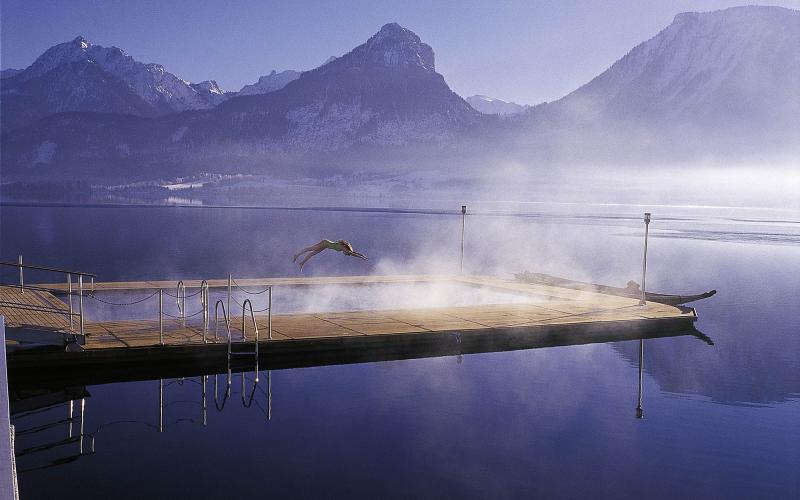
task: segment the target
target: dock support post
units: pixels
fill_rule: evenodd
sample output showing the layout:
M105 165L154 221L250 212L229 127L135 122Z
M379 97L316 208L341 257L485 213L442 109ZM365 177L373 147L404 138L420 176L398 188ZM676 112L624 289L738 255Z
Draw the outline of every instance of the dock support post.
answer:
M638 386L638 395L636 411L636 418L639 419L643 418L642 396L643 392L643 339L640 339L639 354Z
M646 274L647 256L648 242L649 224L651 220L651 213L644 213L645 231L644 249L643 264L642 280L641 293L641 297L639 303L640 307L646 305Z
M23 257L22 255L18 255L19 273L19 281L21 293L24 293L24 283L23 262Z
M68 272L67 277L68 290L69 304L69 313L70 331L74 332L74 327L73 316L74 312L73 305L73 299L72 297L73 293L71 273L70 275Z
M81 335L84 335L84 319L83 296L83 275L79 275L79 317L80 331Z
M462 214L462 222L461 241L460 264L460 271L463 275L464 267L464 253L465 231L465 222L466 218L467 206L463 204L461 208Z
M159 325L160 345L164 345L163 332L163 289L159 289Z

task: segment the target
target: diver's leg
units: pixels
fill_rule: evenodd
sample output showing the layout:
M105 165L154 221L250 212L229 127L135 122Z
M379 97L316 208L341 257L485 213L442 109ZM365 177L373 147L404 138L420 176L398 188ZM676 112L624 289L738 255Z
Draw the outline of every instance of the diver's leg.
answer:
M314 245L302 249L299 253L295 254L293 258L293 262L296 262L299 257L304 253L314 251L318 253L326 247L325 241L323 240L318 243Z
M302 272L303 267L308 260L314 256L320 253L324 249L318 249L320 250L315 250L311 252L301 260L299 264L300 265L300 269Z

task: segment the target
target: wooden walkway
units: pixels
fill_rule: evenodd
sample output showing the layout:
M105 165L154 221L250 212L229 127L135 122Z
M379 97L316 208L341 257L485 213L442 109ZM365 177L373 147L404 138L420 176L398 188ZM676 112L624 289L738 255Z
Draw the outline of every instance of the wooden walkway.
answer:
M22 293L19 287L7 286L0 285L0 315L5 317L7 328L14 328L26 327L68 331L69 325L68 306L48 291L36 290L28 288Z
M269 317L256 315L262 349L306 349L310 347L354 345L366 338L371 349L382 344L423 341L430 336L452 333L488 336L506 333L544 335L572 326L604 328L661 328L668 323L689 326L695 319L694 311L656 303L639 306L635 299L557 287L522 283L486 276L436 275L405 275L401 276L356 276L308 278L241 279L236 282L243 287L275 286L274 300L279 302L281 287L295 286L449 282L488 288L530 297L531 303L499 304L459 307L355 311L272 315L272 341L267 340ZM202 320L197 316L183 324L178 320L165 317L162 346L158 320L86 321L84 353L87 357L93 352L117 353L124 357L141 348L151 353L180 346L200 348L203 353L227 343L227 332L220 328L219 338L214 339L214 320L212 315L204 343ZM66 316L27 310L17 311L3 303L45 305L66 311L66 305L50 293L27 291L22 295L17 288L0 287L0 315L6 315L9 327L33 325L66 331L68 320ZM174 290L175 282L143 282L95 283L95 291L163 289ZM231 337L234 342L242 341L242 316L234 316L231 321ZM254 341L254 331L251 319L246 317L247 342ZM208 282L211 287L226 287L227 279ZM187 289L200 287L200 281L185 280ZM39 285L59 290L61 285ZM182 357L189 351L181 349Z

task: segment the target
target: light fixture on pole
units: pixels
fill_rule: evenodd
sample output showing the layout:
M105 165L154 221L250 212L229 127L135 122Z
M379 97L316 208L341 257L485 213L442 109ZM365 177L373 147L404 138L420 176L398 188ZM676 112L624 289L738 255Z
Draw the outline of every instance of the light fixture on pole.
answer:
M646 303L646 278L647 256L648 242L649 224L651 220L651 213L644 213L645 231L644 249L643 262L642 283L641 288L641 297L639 303L640 306L644 306Z

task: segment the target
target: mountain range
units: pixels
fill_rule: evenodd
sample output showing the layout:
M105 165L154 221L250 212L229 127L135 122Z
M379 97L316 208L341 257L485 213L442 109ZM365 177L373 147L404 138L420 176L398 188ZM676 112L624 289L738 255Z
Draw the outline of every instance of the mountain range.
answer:
M139 63L120 49L95 46L81 37L50 48L25 70L4 70L0 83L3 178L10 179L49 175L104 180L160 178L202 172L307 172L309 168L373 169L382 164L422 170L434 162L470 161L478 169L490 159L503 158L530 164L652 161L664 163L717 155L726 158L796 157L800 149L797 121L800 111L800 12L779 7L738 7L713 12L679 14L666 29L636 47L593 80L559 100L529 108L480 95L465 100L452 91L436 69L433 49L410 30L391 22L355 49L310 71L274 71L238 92L225 92L212 80L193 84L176 77L157 64Z
M475 95L464 98L472 107L483 114L510 115L518 114L523 112L531 107L527 105L523 105L483 95Z

